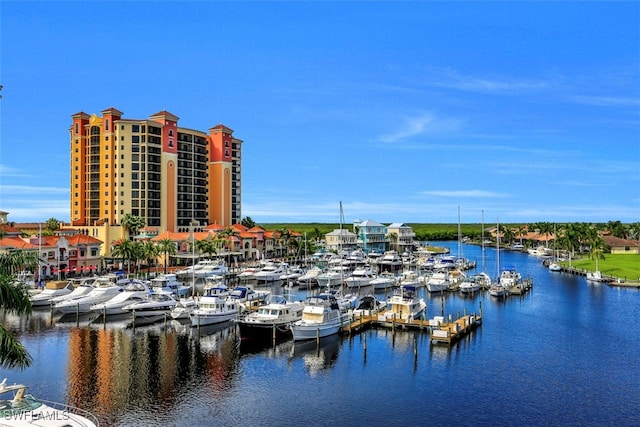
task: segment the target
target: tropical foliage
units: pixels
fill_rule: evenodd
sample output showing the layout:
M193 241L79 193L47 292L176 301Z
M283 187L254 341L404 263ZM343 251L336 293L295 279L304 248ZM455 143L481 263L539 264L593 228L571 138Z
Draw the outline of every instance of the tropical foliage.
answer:
M28 295L27 289L23 286L14 284L14 274L18 268L32 269L37 267L37 259L28 254L21 252L16 252L8 254L0 254L0 310L18 315L31 314L31 304ZM0 367L10 369L18 368L23 369L31 365L32 359L25 348L3 324L0 324Z

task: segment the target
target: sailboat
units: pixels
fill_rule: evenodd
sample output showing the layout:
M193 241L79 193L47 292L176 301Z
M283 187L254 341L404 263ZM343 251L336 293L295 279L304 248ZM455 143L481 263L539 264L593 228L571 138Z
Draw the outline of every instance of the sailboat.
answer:
M472 294L481 290L488 289L491 285L491 280L489 276L486 272L485 257L484 228L484 213L482 213L481 239L482 241L482 272L466 277L460 285L459 289L462 294Z
M496 231L496 269L498 277L496 278L494 282L489 289L489 295L499 298L505 298L509 293L508 289L501 280L500 273L500 256L499 258L500 250L500 237L499 222L497 222Z
M586 275L586 279L588 282L601 283L605 282L609 282L611 280L604 278L599 270L598 262L599 256L596 254L595 258L596 262L595 272L587 272Z

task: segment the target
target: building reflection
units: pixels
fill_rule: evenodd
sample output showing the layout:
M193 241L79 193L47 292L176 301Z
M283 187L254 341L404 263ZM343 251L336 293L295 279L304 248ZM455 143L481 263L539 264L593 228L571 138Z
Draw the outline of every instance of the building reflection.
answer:
M91 411L98 417L102 425L111 425L116 420L110 419L124 413L131 406L151 411L173 411L180 400L181 390L195 383L204 381L213 394L232 389L235 380L239 358L235 328L229 325L223 328L207 331L165 329L160 324L142 329L129 329L74 327L70 330L69 343L69 355L67 359L68 386L67 395L68 403Z

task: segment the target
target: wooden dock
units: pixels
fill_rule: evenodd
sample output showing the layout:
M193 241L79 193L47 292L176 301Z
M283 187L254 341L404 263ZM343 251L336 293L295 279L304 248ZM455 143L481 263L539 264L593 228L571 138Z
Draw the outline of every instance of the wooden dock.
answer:
M371 314L351 319L348 324L342 327L342 333L348 335L354 334L371 327L383 327L395 329L416 329L428 331L430 334L430 339L432 343L445 343L450 345L471 332L481 325L482 321L482 314L470 314L459 317L455 320L450 316L449 321L443 316L437 316L432 319L397 319L375 314Z

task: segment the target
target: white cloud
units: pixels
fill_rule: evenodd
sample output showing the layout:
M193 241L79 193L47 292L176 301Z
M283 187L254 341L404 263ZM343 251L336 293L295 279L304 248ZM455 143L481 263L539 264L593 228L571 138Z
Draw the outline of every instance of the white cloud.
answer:
M451 118L440 118L430 112L426 112L417 116L406 119L400 128L394 133L380 136L379 140L386 143L395 142L418 135L429 134L446 134L457 131L462 124L462 120Z

